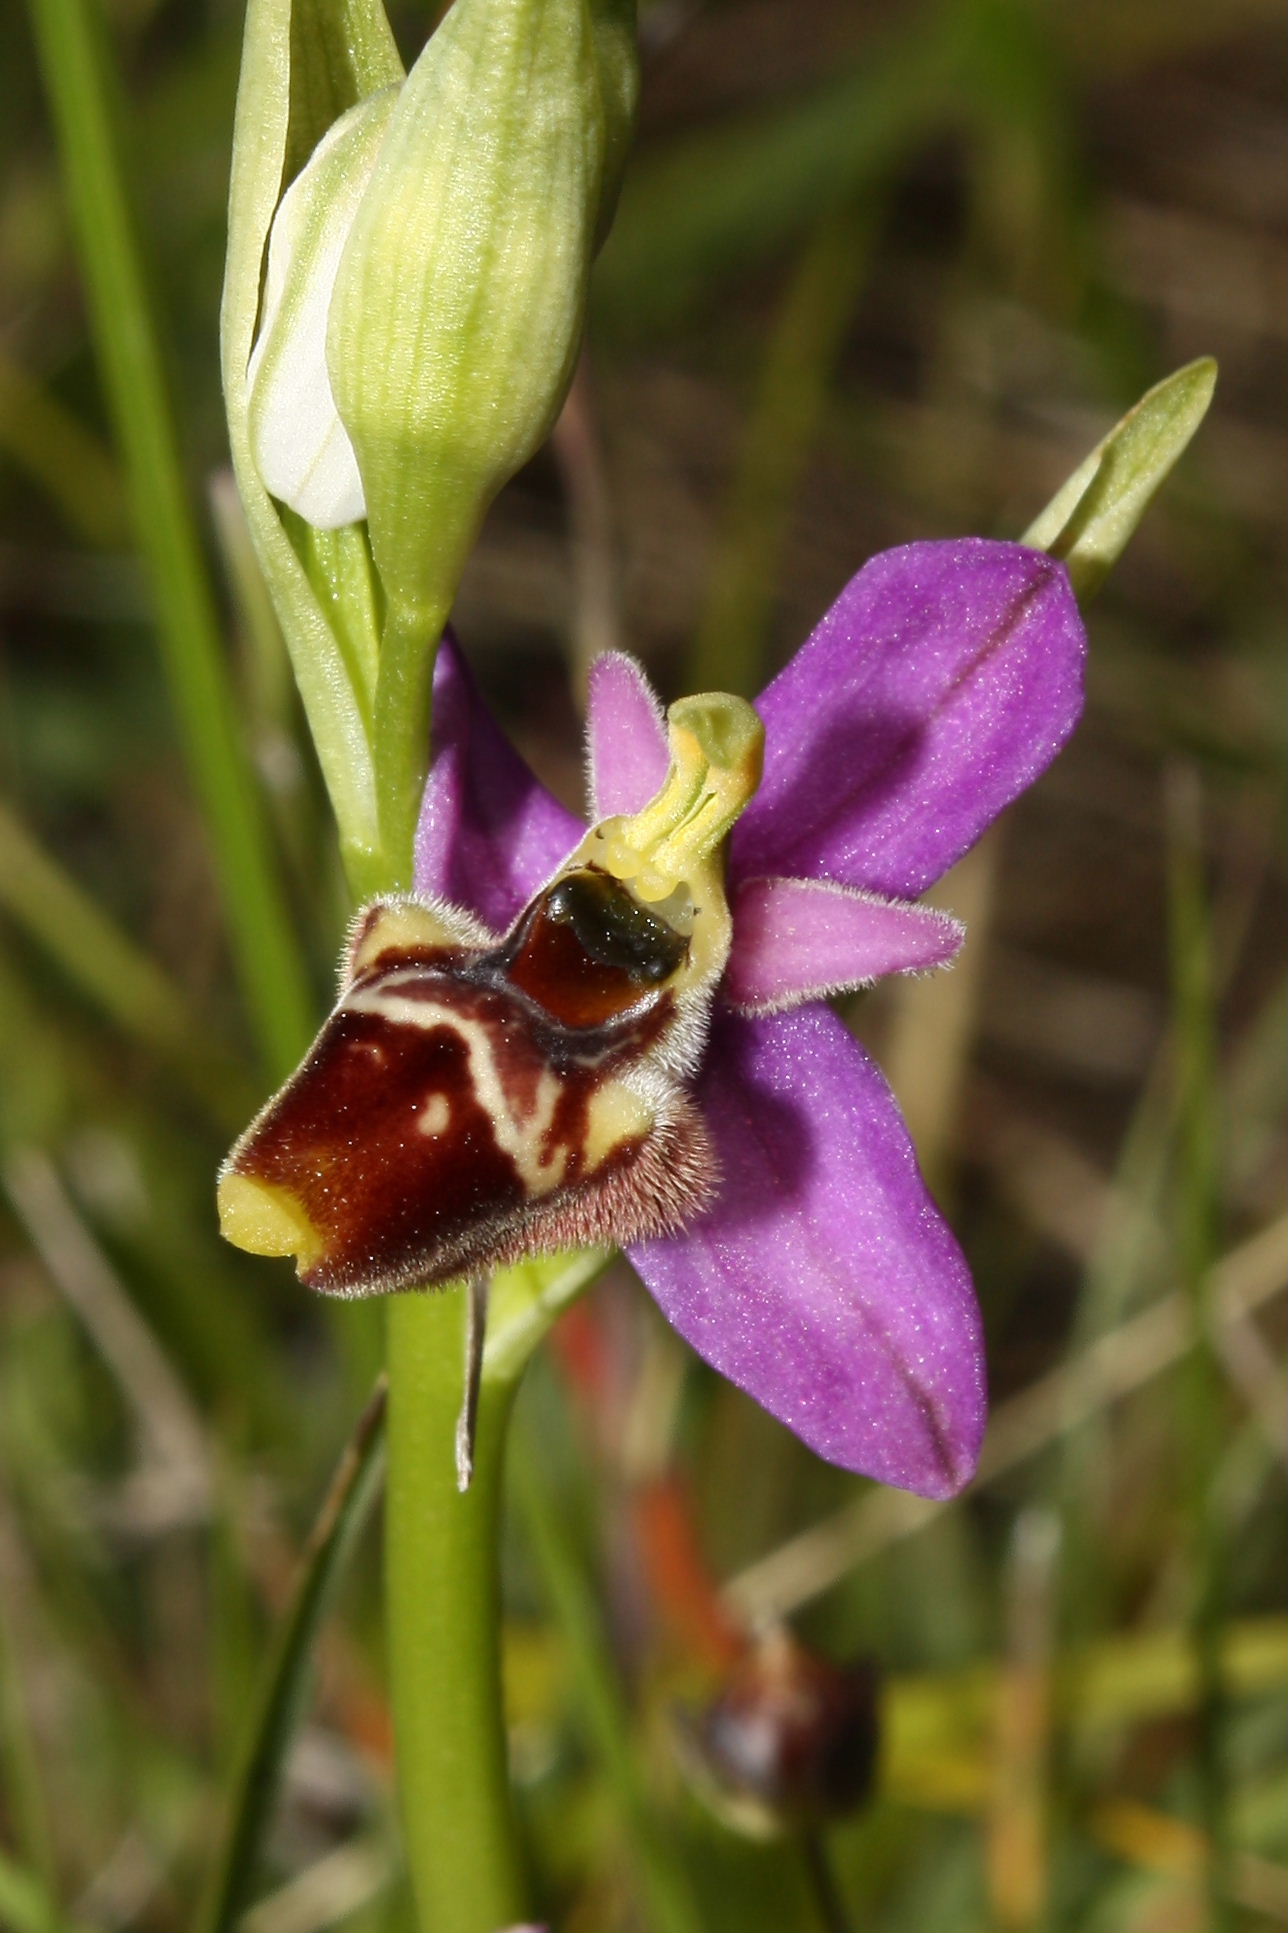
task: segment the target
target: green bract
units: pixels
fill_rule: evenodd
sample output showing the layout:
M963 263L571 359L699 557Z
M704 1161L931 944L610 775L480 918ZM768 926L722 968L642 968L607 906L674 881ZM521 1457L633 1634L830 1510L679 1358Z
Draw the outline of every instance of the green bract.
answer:
M250 0L236 128L223 330L224 376L234 462L249 523L288 641L356 886L405 872L427 745L428 696L433 655L467 556L492 496L544 441L563 402L580 341L590 260L612 210L637 92L632 0L457 0L405 79L378 0Z
M1217 363L1208 356L1186 365L1148 391L1096 446L1020 539L1063 560L1080 603L1094 595L1126 546L1154 496L1204 418L1216 387Z

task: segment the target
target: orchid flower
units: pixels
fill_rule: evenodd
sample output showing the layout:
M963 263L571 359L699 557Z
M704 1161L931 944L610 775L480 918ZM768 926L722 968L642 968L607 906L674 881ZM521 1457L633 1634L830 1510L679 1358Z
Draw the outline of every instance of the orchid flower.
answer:
M850 583L807 642L751 708L714 695L662 712L637 664L614 653L593 667L588 722L590 832L541 786L486 711L458 648L446 639L435 672L435 750L416 837L416 897L376 903L353 929L339 1004L308 1061L232 1151L221 1189L226 1234L249 1248L296 1255L304 1281L346 1295L446 1280L531 1251L616 1240L674 1327L711 1363L832 1462L929 1496L951 1495L971 1476L987 1409L980 1318L965 1260L929 1194L896 1104L878 1068L825 1001L828 995L951 960L963 937L955 920L914 902L1052 760L1081 711L1084 632L1064 566L1024 546L971 539L913 545L875 557ZM448 1051L468 1074L469 1095L445 1086ZM677 828L707 825L676 860Z

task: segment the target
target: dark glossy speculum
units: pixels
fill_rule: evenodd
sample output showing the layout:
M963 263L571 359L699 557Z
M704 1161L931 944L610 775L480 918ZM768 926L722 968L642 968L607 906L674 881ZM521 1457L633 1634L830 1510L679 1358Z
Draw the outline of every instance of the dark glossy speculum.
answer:
M670 979L685 962L689 942L656 913L641 905L620 881L590 866L560 877L534 901L501 951L502 970L509 981L565 1024L579 1028L594 1026L625 1010Z

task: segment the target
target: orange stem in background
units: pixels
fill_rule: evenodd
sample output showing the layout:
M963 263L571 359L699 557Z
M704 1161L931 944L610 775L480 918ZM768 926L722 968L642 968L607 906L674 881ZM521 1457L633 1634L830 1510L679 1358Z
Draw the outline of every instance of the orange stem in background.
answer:
M642 1563L656 1606L684 1648L714 1671L726 1672L746 1651L750 1637L724 1603L700 1548L688 1482L678 1474L667 1473L639 1484L630 1498L633 1523Z
M725 1673L746 1651L750 1636L727 1607L701 1548L690 1484L674 1469L643 1478L629 1487L628 1502L631 1525L643 1572L659 1616L687 1655L714 1672ZM597 1442L614 1441L621 1408L615 1389L611 1342L600 1311L589 1301L571 1306L552 1331L552 1347L575 1405L586 1419Z

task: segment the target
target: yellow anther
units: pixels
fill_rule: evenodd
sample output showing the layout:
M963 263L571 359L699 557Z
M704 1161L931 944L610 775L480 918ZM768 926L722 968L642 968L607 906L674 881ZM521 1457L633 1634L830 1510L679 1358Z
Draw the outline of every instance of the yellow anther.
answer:
M756 791L762 772L764 729L749 704L728 694L711 693L680 700L667 711L670 767L658 794L636 814L610 817L595 826L565 863L565 872L594 866L623 882L634 897L690 942L676 990L714 984L727 958L732 932L723 876L727 834Z
M764 726L750 704L729 694L709 693L684 699L671 706L667 715L671 765L661 790L638 814L612 822L607 869L630 883L641 898L653 902L667 897L714 855L759 784L763 761Z

